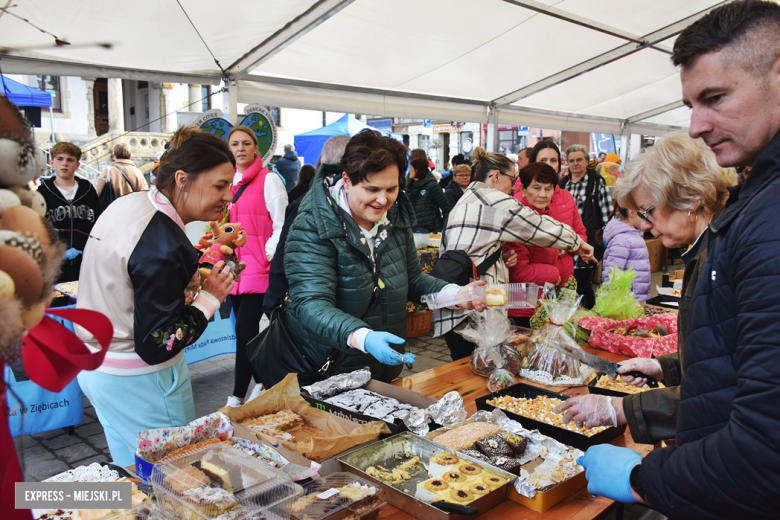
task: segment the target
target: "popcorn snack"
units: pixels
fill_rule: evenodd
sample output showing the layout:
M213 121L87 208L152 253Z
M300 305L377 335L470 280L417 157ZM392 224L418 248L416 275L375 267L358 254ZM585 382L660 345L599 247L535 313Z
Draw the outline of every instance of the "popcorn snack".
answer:
M638 387L622 381L619 377L613 380L607 375L602 375L596 383L596 387L619 392L633 394L643 392L652 388L646 384L642 387ZM658 382L658 387L661 388L665 387L662 382Z
M584 435L588 437L592 436L606 429L606 427L597 427L588 429L583 427L577 427L573 419L567 424L563 424L563 415L555 412L555 408L563 402L559 399L546 396L540 396L533 399L519 398L508 396L501 396L493 399L487 400L487 404L491 405L516 414Z

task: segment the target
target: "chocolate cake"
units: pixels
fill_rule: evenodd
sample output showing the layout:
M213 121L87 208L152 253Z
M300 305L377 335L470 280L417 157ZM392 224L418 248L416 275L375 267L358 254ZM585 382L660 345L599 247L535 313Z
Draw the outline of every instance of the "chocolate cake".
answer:
M476 449L491 458L500 457L510 457L514 455L514 450L504 438L502 434L497 434L477 442L476 443Z
M363 389L355 389L337 395L324 400L327 402L345 409L373 417L391 423L406 412L417 410L414 406L400 402L394 398L388 397Z
M519 475L521 467L520 459L511 458L507 457L497 457L492 459L490 463L494 466L506 471L515 475Z
M499 435L509 444L513 451L512 457L517 457L522 454L525 450L527 446L527 441L522 437L518 435L506 432Z

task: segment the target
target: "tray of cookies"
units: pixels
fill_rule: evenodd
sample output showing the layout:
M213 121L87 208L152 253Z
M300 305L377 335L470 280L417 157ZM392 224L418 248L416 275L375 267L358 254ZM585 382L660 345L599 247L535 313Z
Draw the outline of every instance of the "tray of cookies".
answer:
M344 470L354 473L381 486L387 502L416 518L424 520L446 520L451 513L472 516L486 512L507 499L507 486L514 480L515 476L467 455L455 455L454 451L427 439L405 432L337 457Z
M304 489L293 482L290 476L280 470L261 464L251 457L227 446L213 445L200 450L191 451L156 464L149 480L154 490L158 507L174 518L205 519L227 515L231 520L252 519L261 517L272 518L270 508L286 500L300 496Z
M375 520L379 517L380 508L386 504L382 498L382 489L372 482L351 473L340 472L329 475L305 487L304 496L284 501L270 509L280 517L295 520Z
M475 399L477 409L491 411L496 408L502 409L510 419L517 421L529 430L537 430L542 434L579 449L584 450L594 445L607 443L621 436L625 432L626 426L614 427L601 427L591 428L577 427L573 420L567 424L563 424L563 414L558 414L554 410L558 405L570 396L546 390L523 383L519 383L504 390Z

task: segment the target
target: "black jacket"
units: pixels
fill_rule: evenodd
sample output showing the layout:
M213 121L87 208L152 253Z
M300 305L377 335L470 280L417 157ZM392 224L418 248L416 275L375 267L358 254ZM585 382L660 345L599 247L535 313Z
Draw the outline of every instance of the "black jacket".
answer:
M288 205L301 198L309 191L310 187L310 182L306 182L294 186L288 193Z
M464 189L459 186L456 182L449 182L444 191L445 196L447 200L451 207L455 206L457 202L463 195Z
M414 226L426 229L430 232L435 233L441 232L444 220L448 217L451 208L446 199L441 188L432 173L428 172L421 180L408 179L405 191L413 207L416 219Z
M682 358L683 373L677 427L676 447L655 450L645 457L639 469L639 476L649 504L669 517L691 519L777 518L780 504L780 352L780 300L778 293L780 282L780 227L777 223L780 212L780 131L756 160L746 183L733 190L725 208L711 222L709 248L701 276L694 290Z
M286 190L289 192L295 187L298 175L302 165L300 163L298 155L295 151L290 151L285 153L283 157L276 161L276 168L285 180L286 184Z
M46 217L58 231L60 240L65 243L68 249L73 248L83 252L85 245L95 223L102 212L102 207L97 192L89 181L75 176L78 187L73 201L67 201L54 183L54 177L43 179L38 190L45 199L47 206ZM79 273L82 261L82 255L78 255L74 260L63 260L61 276L57 279L59 283L79 280Z

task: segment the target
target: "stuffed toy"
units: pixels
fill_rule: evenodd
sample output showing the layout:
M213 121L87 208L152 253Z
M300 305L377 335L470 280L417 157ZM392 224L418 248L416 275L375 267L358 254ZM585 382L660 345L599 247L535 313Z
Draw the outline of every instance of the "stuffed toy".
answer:
M206 279L214 265L223 260L230 268L235 281L239 281L241 273L247 265L237 259L236 250L246 244L247 236L240 223L225 223L220 226L214 221L209 221L208 225L212 231L203 236L199 241L200 249L204 250L199 262L199 270L202 281Z

